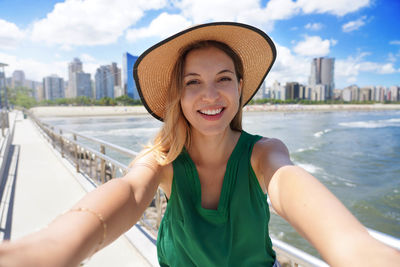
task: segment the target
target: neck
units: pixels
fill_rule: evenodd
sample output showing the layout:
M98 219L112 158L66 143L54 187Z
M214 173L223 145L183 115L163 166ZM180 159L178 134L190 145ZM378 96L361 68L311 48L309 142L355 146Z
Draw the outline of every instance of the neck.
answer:
M189 151L188 151L192 159L197 166L201 166L208 165L206 166L215 165L226 164L240 136L240 132L234 131L228 126L224 132L214 135L203 135L202 133L195 131L192 132L191 145Z

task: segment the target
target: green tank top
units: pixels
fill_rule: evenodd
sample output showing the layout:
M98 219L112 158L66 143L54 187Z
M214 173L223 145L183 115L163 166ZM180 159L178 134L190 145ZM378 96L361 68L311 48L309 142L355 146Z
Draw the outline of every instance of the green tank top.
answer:
M157 243L158 260L161 266L273 266L275 259L275 255L269 235L268 224L270 218L269 207L265 196L259 184L250 162L253 146L262 137L249 134L243 131L228 161L217 210L206 209L201 206L201 187L196 167L185 148L173 163L173 179L170 198L167 205L166 211L159 229Z

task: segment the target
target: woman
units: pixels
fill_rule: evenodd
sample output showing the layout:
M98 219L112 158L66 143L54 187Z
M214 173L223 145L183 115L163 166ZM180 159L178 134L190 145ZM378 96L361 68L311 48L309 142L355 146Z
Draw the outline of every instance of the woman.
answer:
M111 242L131 227L140 217L151 201L158 187L162 188L169 200L166 212L160 227L157 247L160 266L271 266L275 264L275 257L268 234L269 209L264 194L268 193L274 209L318 249L324 259L332 266L393 266L400 261L399 252L384 245L372 238L365 229L328 190L306 171L292 164L287 148L281 141L248 134L241 127L242 106L250 100L271 68L276 56L274 45L266 34L251 26L235 23L211 23L194 27L174 35L144 52L135 65L134 72L137 87L145 106L152 115L164 123L152 146L143 152L131 165L130 171L121 179L114 179L90 193L68 212L57 218L49 227L21 240L0 247L0 266L74 266L93 253Z

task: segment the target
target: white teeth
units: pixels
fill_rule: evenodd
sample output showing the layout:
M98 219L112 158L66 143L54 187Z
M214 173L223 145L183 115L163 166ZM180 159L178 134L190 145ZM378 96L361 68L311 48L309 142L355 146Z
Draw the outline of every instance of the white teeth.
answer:
M222 110L224 108L218 108L220 109L205 110L200 110L201 113L208 115L214 115L219 114Z

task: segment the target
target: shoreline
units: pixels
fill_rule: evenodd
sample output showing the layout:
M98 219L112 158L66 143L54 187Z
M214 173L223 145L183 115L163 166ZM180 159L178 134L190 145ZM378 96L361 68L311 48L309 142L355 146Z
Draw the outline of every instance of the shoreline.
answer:
M144 106L53 106L49 107L36 107L29 109L36 117L73 117L96 116L113 116L136 115L149 115ZM330 104L312 105L290 104L283 105L281 104L258 104L256 105L250 105L243 108L243 112L316 112L339 111L368 111L391 110L400 110L400 104Z

